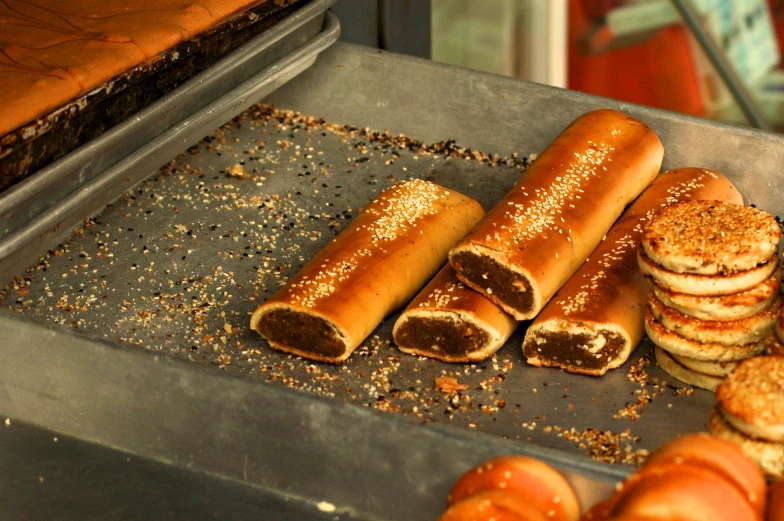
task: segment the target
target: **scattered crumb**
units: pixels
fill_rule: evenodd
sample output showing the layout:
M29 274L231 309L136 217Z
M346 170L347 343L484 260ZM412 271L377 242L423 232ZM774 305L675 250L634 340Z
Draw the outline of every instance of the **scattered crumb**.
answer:
M453 394L463 390L466 390L470 387L466 384L460 384L456 378L452 377L443 376L436 378L435 383L435 389L446 394Z

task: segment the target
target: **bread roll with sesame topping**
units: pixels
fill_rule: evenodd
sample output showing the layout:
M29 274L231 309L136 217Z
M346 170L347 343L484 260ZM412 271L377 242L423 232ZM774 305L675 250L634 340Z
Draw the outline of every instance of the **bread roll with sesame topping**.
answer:
M641 340L644 333L643 319L649 288L645 278L638 268L636 255L643 227L657 209L681 200L717 199L740 203L743 197L727 178L718 172L695 168L683 168L662 173L634 202L610 230L604 240L528 328L523 345L523 352L531 365L560 367L570 372L599 375L624 363Z
M337 363L344 361L388 314L404 305L445 262L449 249L479 221L484 213L479 203L470 198L427 181L409 180L386 189L359 213L353 224L321 250L308 264L279 291L256 309L251 318L251 328L261 334L273 348L318 361Z
M402 352L436 359L446 362L474 362L483 360L495 353L506 341L516 329L518 322L499 307L481 294L463 285L457 278L452 266L447 263L431 282L415 297L396 322L393 331L394 341Z
M448 504L453 505L466 498L491 490L502 490L514 493L524 498L526 502L545 514L550 521L578 521L580 514L580 505L573 488L562 474L550 465L534 458L523 456L502 456L488 461L462 475L453 485L448 498Z
M661 167L663 147L655 133L644 124L620 112L604 109L585 114L568 126L537 159L511 190L450 253L450 261L462 282L482 293L518 320L532 319L552 296L584 262L629 203L655 178Z

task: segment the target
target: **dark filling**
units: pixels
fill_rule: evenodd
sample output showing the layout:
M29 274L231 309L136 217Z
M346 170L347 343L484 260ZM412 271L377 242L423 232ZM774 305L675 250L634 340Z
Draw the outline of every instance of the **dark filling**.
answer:
M461 275L477 288L481 288L483 294L487 294L486 289L490 288L494 297L520 313L527 313L531 311L533 306L533 297L530 284L527 279L519 274L507 269L492 259L488 257L467 252L460 252L452 257L451 261Z
M343 354L345 350L345 346L338 333L324 320L305 313L282 309L278 309L265 314L258 325L258 332L271 343L290 347L299 351L314 353L330 357L337 357Z
M404 347L415 348L422 351L428 351L444 355L464 355L479 350L487 341L489 337L487 333L466 322L449 320L440 318L434 318L412 317L405 321L396 334L396 341Z
M606 341L605 345L595 353L591 353L586 347L595 336L586 334L572 334L563 332L538 331L530 341L525 343L523 351L525 356L529 358L538 358L544 365L556 365L562 367L572 367L576 369L602 369L624 349L624 338L613 332L601 329L597 334L605 337Z

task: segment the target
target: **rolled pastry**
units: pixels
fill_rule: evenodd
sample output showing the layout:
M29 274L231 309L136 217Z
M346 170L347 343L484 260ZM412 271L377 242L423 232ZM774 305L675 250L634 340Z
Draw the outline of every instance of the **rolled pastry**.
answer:
M483 360L495 353L506 341L516 328L518 322L481 294L463 285L457 278L453 268L447 263L429 284L418 294L401 315L394 326L393 335L396 344L403 352L437 359L447 362L473 362Z
M594 375L601 375L625 362L644 335L644 312L648 297L648 283L638 268L636 256L644 223L662 206L686 200L713 199L742 204L742 196L727 178L719 173L704 169L684 168L663 173L634 202L607 234L606 238L527 329L522 351L531 365L560 367L570 372Z
M484 211L475 200L427 181L410 180L386 189L361 211L352 225L321 250L308 264L279 291L256 309L251 318L251 328L261 334L273 348L314 360L335 363L343 362L388 314L405 304L445 262L449 249L481 219Z
M663 147L655 133L644 124L622 113L604 109L584 114L566 128L537 159L511 190L468 235L450 251L450 261L462 282L482 293L518 320L532 319L586 259L625 208L658 175L663 156Z

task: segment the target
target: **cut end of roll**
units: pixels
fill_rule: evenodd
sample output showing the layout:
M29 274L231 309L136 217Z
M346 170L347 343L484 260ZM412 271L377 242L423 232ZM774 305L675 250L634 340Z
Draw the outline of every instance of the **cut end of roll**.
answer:
M523 352L529 364L536 366L558 367L573 373L599 376L623 364L629 357L634 347L624 333L616 328L599 325L591 327L555 319L531 326L526 334L523 344Z
M321 362L338 363L345 361L352 351L344 335L334 323L323 317L316 315L311 312L307 313L285 305L277 305L258 308L251 317L251 328L257 332L275 349Z
M495 257L468 245L464 247L458 246L451 251L449 261L456 271L458 279L466 285L482 294L499 306L518 321L532 319L541 309L542 305L540 295L527 276L506 266Z
M503 340L492 336L486 329L470 321L455 312L431 312L410 313L403 316L395 325L393 332L394 341L400 350L408 354L422 356L448 362L474 362L484 360L497 351Z

